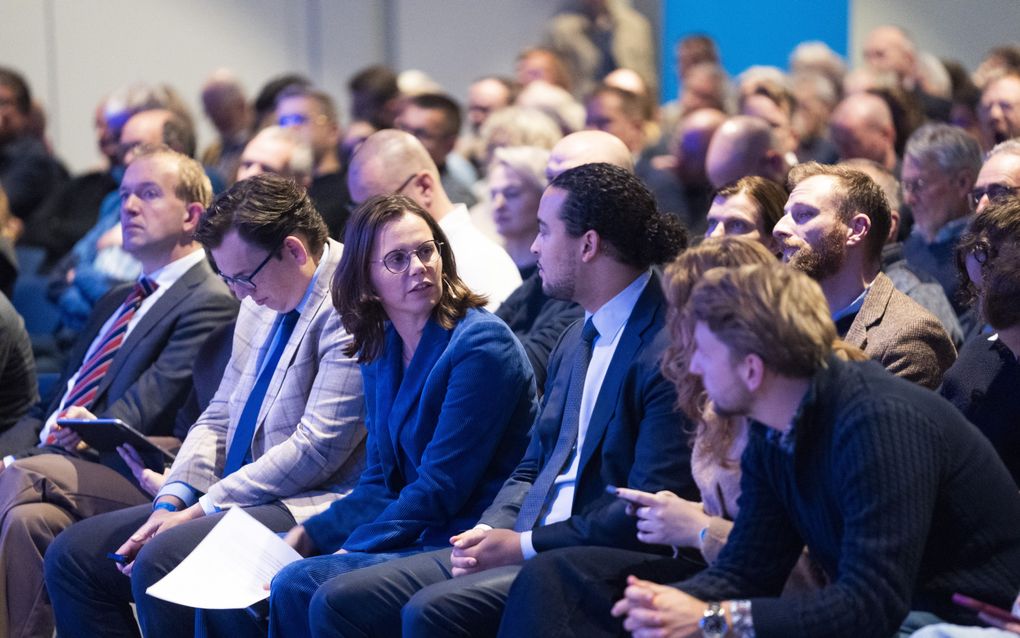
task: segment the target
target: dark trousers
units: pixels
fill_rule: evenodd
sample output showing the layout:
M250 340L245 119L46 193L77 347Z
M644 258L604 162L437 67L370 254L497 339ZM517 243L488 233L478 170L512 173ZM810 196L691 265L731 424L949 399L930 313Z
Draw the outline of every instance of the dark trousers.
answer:
M658 555L605 547L584 546L565 548L543 552L526 562L511 587L499 629L499 638L626 636L621 619L612 618L610 611L614 603L622 597L628 574L659 583L670 583L685 579L705 567L704 562L683 557L675 559Z
M454 636L475 637L495 634L506 597L520 566L501 567L457 578L451 576L450 549L443 549L402 558L357 570L334 578L322 585L312 598L309 613L312 636L377 637L401 636L418 638L425 636Z
M57 632L63 638L102 636L109 638L140 635L129 605L132 600L136 603L138 623L147 638L166 636L180 637L193 634L196 610L155 599L144 594L147 588L162 578L186 557L224 514L205 516L173 528L150 539L138 553L130 579L120 574L106 553L115 551L152 513L151 505L146 504L85 519L67 529L54 540L45 556L46 583L56 617ZM296 522L282 503L248 507L246 511L274 532L288 531Z

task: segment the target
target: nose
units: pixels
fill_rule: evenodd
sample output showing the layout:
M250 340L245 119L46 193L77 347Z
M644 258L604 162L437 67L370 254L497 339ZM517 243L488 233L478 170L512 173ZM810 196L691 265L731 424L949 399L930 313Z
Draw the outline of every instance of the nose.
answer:
M426 269L426 265L421 259L416 252L412 252L409 257L408 273L415 273L423 271Z
M980 213L988 206L989 202L989 198L987 194L983 194L977 204L975 211L976 213Z
M909 206L913 206L916 202L917 198L915 189L902 188L902 197L905 204Z
M721 223L717 223L707 235L707 237L715 238L724 237L726 233L724 224L720 222Z
M529 248L531 253L535 254L537 257L540 253L539 246L539 237L536 233L536 236Z
M773 237L777 240L781 242L792 235L792 232L788 226L792 223L791 216L787 213L777 222L772 232Z
M506 200L502 193L497 192L492 194L492 208L494 212L500 210L505 206Z
M130 193L122 203L122 213L135 214L138 210L138 208L141 201L134 193Z
M250 296L253 291L249 287L241 285L233 281L227 282L227 286L238 300L241 301Z

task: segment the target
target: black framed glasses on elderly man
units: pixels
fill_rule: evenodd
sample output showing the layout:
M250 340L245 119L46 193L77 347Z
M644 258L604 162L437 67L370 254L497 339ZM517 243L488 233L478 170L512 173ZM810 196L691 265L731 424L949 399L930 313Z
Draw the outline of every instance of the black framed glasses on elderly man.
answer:
M260 262L250 274L246 275L229 276L224 274L217 269L217 273L226 285L250 292L255 291L257 284L253 280L259 273L269 262L272 257L277 253L277 248L268 253L266 257Z
M387 270L394 274L402 274L410 267L412 255L416 255L423 265L431 265L435 260L443 243L435 240L430 240L423 243L413 250L403 250L399 249L388 252L381 260L372 260L371 263L382 263Z
M1003 197L1015 194L1018 190L1018 187L1013 187L998 183L994 183L979 187L975 187L969 192L974 206L978 205L983 197L987 196L990 202Z

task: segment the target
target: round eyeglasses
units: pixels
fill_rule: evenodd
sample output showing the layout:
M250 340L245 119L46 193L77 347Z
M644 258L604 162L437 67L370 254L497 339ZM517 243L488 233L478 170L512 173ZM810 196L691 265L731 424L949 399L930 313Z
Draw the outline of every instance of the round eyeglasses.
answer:
M440 247L444 244L435 240L430 240L423 243L413 250L403 250L399 249L388 252L381 260L372 260L371 263L382 263L387 270L394 274L402 274L410 267L412 255L416 255L423 265L431 265L438 257Z

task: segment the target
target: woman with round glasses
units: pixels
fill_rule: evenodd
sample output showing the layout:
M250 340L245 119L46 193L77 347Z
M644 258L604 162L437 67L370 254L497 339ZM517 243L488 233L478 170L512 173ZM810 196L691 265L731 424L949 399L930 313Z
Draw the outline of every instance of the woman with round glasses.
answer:
M1017 287L1017 269L1020 264L1020 197L1007 197L993 202L972 219L957 248L957 264L964 276L963 288L973 301L980 325L987 327L965 341L954 364L945 374L940 392L987 436L1020 486L1020 429L1017 416L1020 412L1020 293Z
M326 603L337 576L351 570L416 552L449 547L449 537L473 526L522 456L536 411L534 375L522 346L503 322L483 309L486 299L471 292L457 274L453 254L440 227L411 199L397 195L373 197L356 210L347 224L344 252L332 284L333 301L352 340L344 352L361 363L365 394L367 437L367 467L352 493L290 531L285 540L309 559L290 564L273 579L270 602L270 635L312 636L317 605ZM207 618L235 636L248 623L229 613L207 612Z

